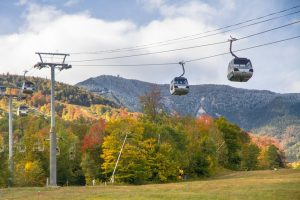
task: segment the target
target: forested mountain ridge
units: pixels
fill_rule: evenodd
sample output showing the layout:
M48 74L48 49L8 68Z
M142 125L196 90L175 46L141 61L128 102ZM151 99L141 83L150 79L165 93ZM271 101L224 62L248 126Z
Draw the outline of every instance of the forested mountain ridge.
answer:
M58 82L56 82L55 89L55 96L56 100L66 103L71 104L83 106L89 106L94 104L98 104L107 105L115 107L118 105L102 97L82 89L78 87ZM49 96L51 92L50 89L50 80L42 78L36 77L27 77L27 79L35 84L35 90L45 96ZM2 74L0 77L0 86L15 86L21 88L24 80L23 76L14 75L8 74Z
M57 116L65 120L72 121L81 118L92 120L95 120L101 118L109 118L120 114L119 106L115 103L100 96L78 87L58 82L55 83L55 108ZM38 116L42 115L46 117L50 115L50 80L37 77L27 77L25 78L35 84L35 90L33 94L28 96L25 100L13 100L13 112L16 113L17 109L20 105L25 105L29 106L29 113ZM23 76L4 74L0 76L0 86L21 88L24 80ZM4 117L7 115L8 107L8 99L0 97L0 116Z
M172 96L169 92L169 85L166 84L160 85L134 80L130 80L119 77L109 76L98 76L100 77L90 78L76 85L98 94L102 94L116 103L120 102L131 111L140 111L139 96L143 95L153 87L157 87L161 90L162 102L165 108L171 113L177 113L184 115L198 116L203 114L207 114L213 117L218 117L223 116L244 129L257 134L270 135L280 140L286 149L286 154L290 160L296 160L299 153L300 139L300 94L281 94L264 90L251 90L235 88L224 85L213 85L209 84L203 85L191 85L189 94L185 96ZM110 98L113 94L114 98Z

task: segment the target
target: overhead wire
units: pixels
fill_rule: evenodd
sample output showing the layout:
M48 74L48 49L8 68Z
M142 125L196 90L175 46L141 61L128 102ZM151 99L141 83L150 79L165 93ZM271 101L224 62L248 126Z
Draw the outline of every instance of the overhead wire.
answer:
M32 68L33 70L31 72L28 72L27 76L32 76L35 72L39 71L35 68L33 69L33 66Z
M134 57L150 55L178 51L192 49L197 48L210 46L217 45L221 44L228 43L228 40L224 41L223 41L211 43L200 45L191 46L187 47L172 49L160 51L144 53L127 55L111 57L102 58L90 59L79 60L69 61L72 62L88 62L93 61L112 60L117 59ZM252 34L239 38L239 40L241 40L252 37L269 32L286 27L299 23L300 23L300 20L294 22L280 26L269 29L256 33Z
M126 66L124 67L131 66L155 66L178 65L178 62L171 62L167 63L149 63L131 64L76 64L72 66L85 67L86 65L86 67L90 66L103 67L107 66L108 67L112 66L113 67L117 66L119 67ZM239 52L257 48L265 46L267 46L283 42L300 38L300 35L292 37L291 37L275 41L261 44L236 50L235 51L235 52ZM230 52L223 52L225 53L221 53L203 57L194 59L187 60L185 61L186 63L198 61L207 59L221 56L230 54Z
M224 31L211 34L206 35L193 38L191 38L183 40L166 43L153 46L149 47L144 47L132 49L122 51L108 52L106 53L114 53L125 52L129 52L139 50L147 49L159 46L165 46L177 43L185 42L189 41L196 40L209 37L223 34L228 32L237 30L249 27L263 23L268 22L272 20L287 16L294 14L300 13L300 11L295 12L291 13L290 13L286 15L281 16L272 18L265 20L242 26L236 28L230 29ZM97 53L89 53L92 54L99 54Z
M112 53L124 51L128 51L144 49L154 45L160 46L172 44L169 42L172 42L184 39L189 38L189 40L193 40L201 38L211 36L216 34L211 34L200 37L195 38L191 38L189 37L193 37L205 34L218 31L232 27L244 24L261 19L274 15L292 10L300 7L300 5L297 5L290 8L275 12L262 16L247 20L237 23L221 27L213 30L207 31L200 33L184 36L163 41L151 43L150 44L138 45L130 47L120 48L115 49L98 51L88 52L77 52L69 53L74 55L79 54L95 54L108 53ZM275 17L265 20L247 25L237 28L237 29L242 28L249 26L258 24L284 17L299 13L300 11L295 11L297 12L290 13L280 16ZM183 40L186 41L188 40Z
M33 73L34 75L36 68L35 70L33 65L32 68L31 66L28 70L24 70L28 72L26 72L27 75L25 76L32 76Z
M188 39L179 41L177 42L184 42L189 41L196 40L209 37L211 36L220 35L224 33L228 33L228 32L237 30L249 27L263 23L271 21L277 19L287 16L295 14L300 13L300 11L296 11L296 12L291 13L281 16L272 18L257 22L249 24L235 28L226 30L221 32L219 32L212 34L202 36ZM164 45L169 45L174 43L167 43Z
M79 60L69 61L72 62L83 62L96 61L107 60L111 60L125 58L141 56L143 56L157 54L165 53L170 52L184 50L209 46L220 44L226 43L229 41L220 41L222 42L218 42L206 44L194 46L181 48L165 50L161 51L145 53L135 54L121 56L111 57L102 58L92 59Z
M115 67L119 67L119 66L123 67L140 66L157 66L170 65L174 65L179 63L177 62L170 62L168 63L148 63L132 64L76 64L71 66L76 66L100 66Z
M262 44L253 46L240 49L233 51L235 52L239 52L247 50L261 47L283 42L295 39L300 38L300 35L292 37L279 40L275 41ZM217 54L210 56L203 57L189 60L184 61L186 62L186 63L198 61L203 60L210 58L226 55L231 53L229 52L225 52L223 53Z

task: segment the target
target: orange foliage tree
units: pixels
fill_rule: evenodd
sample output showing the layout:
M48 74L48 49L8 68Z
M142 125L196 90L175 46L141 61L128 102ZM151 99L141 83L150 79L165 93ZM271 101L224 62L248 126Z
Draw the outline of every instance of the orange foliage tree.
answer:
M102 142L103 142L105 126L105 121L102 119L100 119L91 126L87 134L84 136L81 149L83 152L89 149L94 149L97 147L101 146Z

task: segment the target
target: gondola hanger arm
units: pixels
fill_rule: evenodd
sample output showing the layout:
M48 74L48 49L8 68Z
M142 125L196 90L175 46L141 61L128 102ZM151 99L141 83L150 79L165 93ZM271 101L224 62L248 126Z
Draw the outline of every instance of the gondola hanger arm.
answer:
M232 43L237 40L239 40L237 38L233 38L231 35L229 40L228 40L230 43L230 52L233 57L237 58L239 57L235 55L232 51Z
M26 82L26 73L28 73L28 71L26 70L24 70L24 79Z
M183 72L180 76L181 78L185 73L185 67L184 69L185 62L184 61L180 61L179 64L182 66Z

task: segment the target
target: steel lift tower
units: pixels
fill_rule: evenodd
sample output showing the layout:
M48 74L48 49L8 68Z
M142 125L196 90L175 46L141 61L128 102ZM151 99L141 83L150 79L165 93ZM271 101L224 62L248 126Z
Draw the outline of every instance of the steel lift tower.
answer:
M2 86L0 87L5 88L5 91L0 91L1 95L0 96L4 96L8 98L8 102L9 102L8 106L9 116L9 133L8 131L9 137L9 174L10 172L9 181L9 186L13 186L14 172L14 151L13 130L13 104L12 106L13 99L19 99L22 97L21 90L21 89L15 86Z
M40 63L39 61L34 67L40 69L46 68L50 68L51 70L51 118L50 139L50 179L49 186L54 187L58 186L57 185L57 161L56 157L57 149L57 140L55 126L55 70L56 68L60 70L68 69L72 67L72 66L65 63L65 61L66 57L70 55L69 54L59 53L46 53L36 52L40 59ZM51 61L49 63L48 61L49 57ZM58 62L53 62L53 60L57 61Z

